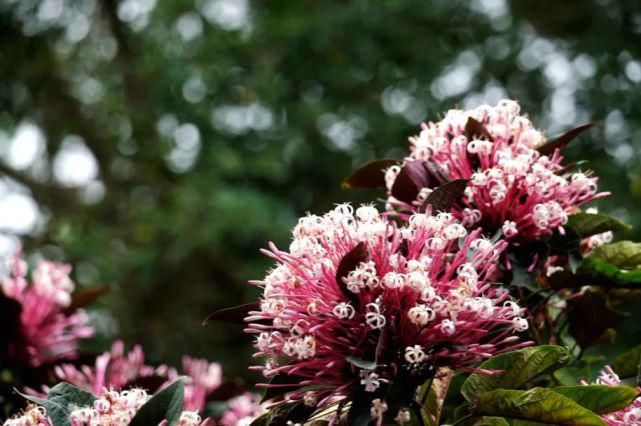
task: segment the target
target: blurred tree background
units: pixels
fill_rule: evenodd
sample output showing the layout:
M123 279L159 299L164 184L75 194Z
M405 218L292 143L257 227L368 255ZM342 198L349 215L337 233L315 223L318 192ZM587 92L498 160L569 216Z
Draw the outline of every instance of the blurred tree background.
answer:
M184 352L222 362L227 376L245 375L250 351L240 326L200 326L204 317L217 308L249 301L259 292L244 283L263 276L271 262L257 251L271 241L287 247L290 229L305 211L323 212L339 201L371 199L372 193L341 191L339 182L355 166L375 157L401 157L406 151L406 137L416 133L418 123L454 106L469 107L507 97L517 99L539 127L552 135L587 121L599 124L567 150L569 159L588 158L587 166L601 175L601 187L617 195L600 203L600 208L637 226L630 238L640 239L641 217L641 8L636 0L545 0L319 1L197 0L0 0L0 251L6 255L22 244L26 251L73 263L78 286L109 285L110 291L90 313L101 334L88 349L102 351L113 336L143 344L152 360L176 363Z

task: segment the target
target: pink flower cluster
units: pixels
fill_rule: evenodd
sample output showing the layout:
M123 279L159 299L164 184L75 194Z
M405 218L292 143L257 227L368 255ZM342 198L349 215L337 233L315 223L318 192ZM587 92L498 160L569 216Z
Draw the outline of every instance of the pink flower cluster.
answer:
M528 329L528 321L521 317L524 310L508 298L508 292L491 281L497 269L496 263L507 244L503 241L494 242L481 236L481 230L469 231L447 212L437 215L413 214L402 227L369 205L354 210L350 205L340 205L323 216L309 215L301 219L293 231L293 240L288 251L280 251L272 244L266 253L277 260L277 265L264 279L252 283L265 287L259 310L249 313L247 331L256 335L257 357L267 357L266 365L253 367L262 371L266 377L289 376L278 385L261 384L265 387L284 387L287 399L304 399L305 404L323 406L328 402L364 393L372 403L377 398L382 408L385 388L399 377L409 376L426 380L441 365L461 370L502 351L519 347L515 333Z
M256 418L265 413L265 408L260 405L260 396L249 392L238 396L228 401L228 407L220 419L220 424L226 426L249 426Z
M69 265L44 260L40 260L32 274L31 281L27 279L28 264L17 255L9 260L10 275L1 281L1 289L6 296L19 302L22 308L20 318L22 329L22 342L14 342L14 347L10 349L16 356L25 352L32 367L64 359L73 358L76 354L78 340L93 336L93 329L89 324L87 315L81 309L70 314L64 311L71 305L71 294L75 287L69 276L71 269Z
M609 426L641 426L641 398L636 398L627 408L600 416ZM610 366L605 366L599 375L596 381L596 384L611 386L616 386L623 385L619 377ZM640 391L641 391L641 388L636 388ZM584 382L583 384L588 384Z
M180 376L174 368L164 365L153 367L145 363L144 352L138 344L127 354L124 350L124 345L122 341L115 341L112 346L111 350L97 357L94 366L87 366L77 367L71 364L56 366L54 371L58 379L65 381L98 395L105 389L124 389L140 379L147 377L154 377L166 378L161 388L168 385ZM221 385L222 377L222 371L219 363L210 363L206 360L192 358L186 355L183 359L183 374L188 378L185 387L185 409L193 411L201 411L205 407L207 396Z
M563 159L559 149L550 155L541 155L536 148L546 143L546 137L532 125L530 120L520 114L519 104L510 100L503 100L495 107L484 105L472 110L449 110L440 122L423 123L420 135L409 138L411 154L404 160L403 167L413 168L413 173L422 175L414 178L414 182L425 182L427 186L419 189L415 199L398 200L394 195L394 186L402 170L400 166L393 166L385 171L389 209L415 210L421 206L435 186L454 179L469 179L462 201L450 211L468 228L482 227L485 233L492 235L499 229L510 243L535 239L550 234L555 230L561 230L569 215L576 211L578 206L607 194L597 192L597 178L581 172L567 173L561 163Z
M136 388L119 392L106 390L95 400L91 406L75 408L69 415L70 426L127 426L139 410L150 398L146 391ZM3 426L53 426L44 407L31 406L23 415L7 420ZM178 426L212 426L214 422L210 419L202 420L198 413L193 411L183 411L178 422ZM159 426L168 426L166 419Z

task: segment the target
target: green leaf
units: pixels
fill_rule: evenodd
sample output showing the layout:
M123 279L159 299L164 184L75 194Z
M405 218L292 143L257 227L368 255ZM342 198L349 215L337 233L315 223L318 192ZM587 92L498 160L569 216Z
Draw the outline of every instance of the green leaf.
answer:
M139 410L129 424L129 426L145 426L156 425L166 419L168 422L169 426L173 426L177 424L183 409L184 393L184 378L179 378L167 387L163 389L156 394L146 403Z
M599 258L622 269L630 270L634 269L641 268L641 243L629 241L620 241L614 243L606 244L597 248L591 253L590 257Z
M92 406L93 402L97 399L94 395L68 383L64 382L56 385L48 391L47 398L40 398L28 395L21 394L24 398L47 409L48 415L52 421L54 426L66 426L70 425L69 416L74 409L81 407Z
M592 214L581 212L568 217L568 221L567 225L575 230L583 238L609 231L622 231L631 229L631 226L611 216L603 214Z
M474 422L472 426L510 426L510 424L505 418L499 417L482 417Z
M418 394L420 398L426 400L421 408L421 414L426 425L439 425L442 412L445 400L453 375L452 370L446 367L440 367L434 378L426 381L419 389Z
M377 159L364 164L354 171L343 181L342 186L345 189L351 188L374 189L386 189L385 176L385 170L392 166L400 164L401 161L393 159Z
M538 375L557 368L569 361L569 354L564 347L550 345L543 345L500 354L482 363L478 368L488 370L502 370L502 373L490 374L475 373L469 376L463 385L461 391L466 400L470 402L483 393L495 389L517 389Z
M575 386L564 386L551 388L553 391L571 399L580 405L598 414L605 414L622 409L631 404L633 400L639 396L639 392L634 388L627 386L586 385L579 385Z
M498 389L481 394L473 408L473 414L483 416L497 416L512 419L531 421L560 425L593 426L606 425L596 414L567 397L548 389L540 388L534 388L526 391Z
M638 373L641 362L641 345L639 345L617 356L612 365L615 372L622 378L636 377Z
M377 365L375 361L370 361L361 359L361 358L350 356L349 356L345 358L348 362L357 367L363 369L372 370L376 369Z

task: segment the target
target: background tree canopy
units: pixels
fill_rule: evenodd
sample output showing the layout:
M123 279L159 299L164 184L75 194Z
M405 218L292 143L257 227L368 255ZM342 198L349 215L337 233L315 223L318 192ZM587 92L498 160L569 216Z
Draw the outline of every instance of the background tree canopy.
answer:
M518 100L537 125L552 135L589 121L598 124L566 151L569 158L591 158L588 167L601 176L601 189L618 191L616 197L600 202L600 208L636 226L630 238L641 239L641 162L641 10L635 0L547 1L499 0L359 1L141 0L1 0L0 5L0 244L3 253L12 252L21 240L26 250L73 263L79 286L106 285L111 290L91 313L101 336L89 349L100 351L114 335L143 344L152 359L176 362L184 352L222 362L227 376L245 375L250 350L240 327L201 326L202 319L213 310L255 298L258 292L244 282L262 277L271 262L257 251L271 240L284 247L297 217L307 211L324 212L338 201L373 195L340 190L340 181L355 166L375 157L401 157L407 136L417 133L417 124L455 106L470 107L508 97Z

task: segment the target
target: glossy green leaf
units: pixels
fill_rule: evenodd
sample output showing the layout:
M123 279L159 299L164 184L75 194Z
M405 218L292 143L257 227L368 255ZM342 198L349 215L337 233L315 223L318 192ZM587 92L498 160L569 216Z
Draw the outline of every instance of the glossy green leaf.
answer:
M613 243L606 244L597 248L591 253L590 257L598 258L604 261L626 270L636 269L641 267L641 243L629 241L621 241Z
M622 231L631 229L631 226L621 221L614 217L604 214L592 214L581 212L568 217L568 221L567 225L572 228L582 237L586 237L602 233L608 231Z
M477 419L471 424L474 426L510 426L510 424L505 418L499 417L481 417L483 418Z
M498 389L481 394L473 407L473 414L484 416L495 416L513 419L546 423L558 425L593 426L606 425L596 414L567 397L548 389L540 388L534 388L526 391Z
M639 345L617 356L612 365L613 369L621 378L636 377L638 373L641 362L641 345Z
M373 370L375 369L377 365L375 361L370 361L355 357L351 356L345 358L348 362L357 367L362 369Z
M553 391L569 398L573 400L580 405L598 414L605 414L625 408L635 399L639 396L639 392L634 388L627 386L585 385L579 385L575 386L564 386L551 388Z
M70 413L78 407L91 406L97 398L88 392L65 382L56 385L48 391L47 398L40 398L29 395L22 394L26 399L47 409L48 415L52 421L54 426L67 426L70 424L69 417Z
M419 389L418 395L424 402L421 408L421 414L426 425L439 425L442 412L446 397L453 375L452 369L443 367L438 370L436 377L425 382Z
M169 425L173 425L177 424L183 409L184 393L184 378L179 378L167 387L163 389L156 394L146 403L141 407L129 424L129 426L145 426L156 425L166 419Z
M568 362L570 358L566 349L559 346L543 345L544 346L531 347L498 355L482 363L478 368L488 370L499 370L494 374L485 374L475 373L470 376L463 385L461 391L466 400L471 402L482 393L496 389L517 389L539 374L555 369Z

